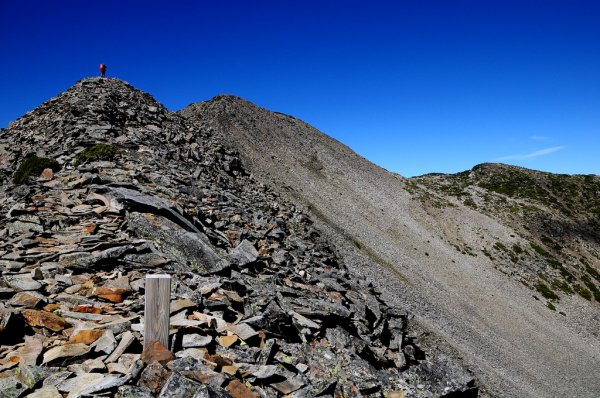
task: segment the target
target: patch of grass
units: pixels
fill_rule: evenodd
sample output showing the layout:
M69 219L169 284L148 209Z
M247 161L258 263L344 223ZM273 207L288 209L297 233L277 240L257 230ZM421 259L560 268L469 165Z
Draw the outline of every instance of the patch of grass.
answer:
M547 257L552 257L550 253L548 252L543 248L532 242L530 242L530 246L531 246L533 250L542 256Z
M512 197L522 197L542 201L546 200L548 196L546 192L534 179L524 172L517 170L508 170L496 173L488 176L487 180L479 183L481 187L497 193Z
M596 301L600 302L600 290L586 274L582 278L583 282L592 293L594 298Z
M518 244L514 244L512 247L512 251L516 254L518 255L523 253L524 251Z
M574 293L573 289L570 286L567 282L563 280L556 279L552 282L551 286L552 288L561 290L563 292L570 295Z
M586 264L586 272L592 276L595 279L600 282L600 274L597 270Z
M38 177L44 169L49 168L56 172L60 170L60 166L56 160L48 158L38 157L35 155L28 155L18 168L13 177L13 182L20 185L26 183L30 177Z
M561 275L569 282L571 283L575 281L576 279L574 275L568 271L563 267L560 270Z
M544 234L541 238L541 240L546 246L551 248L557 251L561 251L562 250L562 246L557 243L549 237L545 235Z
M493 247L497 250L504 251L506 252L508 250L505 245L501 242L500 243L499 241L495 243Z
M417 184L414 183L410 181L407 181L404 185L404 187L403 187L406 191L411 192L411 193L417 189Z
M589 301L591 301L592 297L592 293L586 288L578 284L577 284L573 286L573 290L578 294L585 299Z
M562 263L554 258L550 258L547 261L553 268L557 269L561 269L563 268Z
M553 303L549 302L547 302L546 305L550 310L555 311L556 311L556 308Z
M353 237L352 236L351 240L355 247L361 250L364 248L364 247L361 242L356 239Z
M555 259L555 258L552 257L547 259L548 264L553 268L559 270L561 274L567 281L573 283L576 279L576 277L564 267L562 263Z
M536 284L535 287L538 292L545 298L551 300L558 300L559 296L551 290L551 288L546 285L545 284L540 282L541 283Z
M76 157L75 164L78 165L89 160L110 160L114 158L119 151L117 147L113 145L100 143L87 148Z
M494 260L494 259L491 253L489 253L485 248L483 249L482 250L483 254L492 260Z

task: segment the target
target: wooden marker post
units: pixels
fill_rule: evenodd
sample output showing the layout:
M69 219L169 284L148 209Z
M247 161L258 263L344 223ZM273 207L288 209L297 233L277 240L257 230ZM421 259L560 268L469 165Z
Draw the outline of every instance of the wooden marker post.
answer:
M144 349L146 349L151 341L156 340L160 341L168 350L169 346L169 332L170 310L170 290L171 276L164 274L146 275L145 286L145 309L144 332Z

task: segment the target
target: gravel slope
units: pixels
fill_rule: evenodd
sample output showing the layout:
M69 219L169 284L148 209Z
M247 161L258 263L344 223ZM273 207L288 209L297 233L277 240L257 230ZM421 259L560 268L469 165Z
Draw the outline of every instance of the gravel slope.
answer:
M434 331L449 343L479 376L492 395L504 397L554 397L558 396L597 397L600 391L600 343L593 331L599 328L600 318L597 306L576 297L566 297L564 305L569 307L568 317L549 311L543 303L533 299L531 290L495 269L485 256L474 257L457 252L443 237L452 232L474 246L479 238L510 239L514 229L463 206L438 208L413 199L405 188L406 179L375 166L343 145L295 118L267 111L237 97L219 96L208 102L193 105L180 112L222 134L227 143L240 151L244 165L259 179L274 186L308 208L334 240L352 271L371 280L383 289L388 298L416 313L424 328Z

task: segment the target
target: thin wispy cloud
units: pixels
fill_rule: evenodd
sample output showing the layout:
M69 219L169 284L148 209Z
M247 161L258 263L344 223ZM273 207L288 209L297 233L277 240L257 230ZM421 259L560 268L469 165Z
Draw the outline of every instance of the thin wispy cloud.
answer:
M561 150L565 148L565 146L557 146L543 149L526 154L513 155L505 156L495 159L495 161L523 160L527 160L547 155L554 153Z
M534 135L530 137L531 140L536 141L551 141L551 138L546 136L536 135Z

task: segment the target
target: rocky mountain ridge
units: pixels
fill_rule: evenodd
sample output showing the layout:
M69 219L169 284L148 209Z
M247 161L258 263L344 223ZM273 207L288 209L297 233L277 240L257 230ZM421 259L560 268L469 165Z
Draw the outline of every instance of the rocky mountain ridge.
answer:
M0 138L0 272L0 346L0 396L13 397L265 397L301 397L324 396L347 397L473 397L479 393L474 377L447 356L423 348L420 336L409 329L409 314L397 306L391 307L371 284L349 273L340 255L302 210L250 175L236 150L228 149L219 134L201 123L168 111L150 96L117 79L87 78L9 125ZM142 353L144 274L166 272L173 276L170 347L153 346Z
M600 314L594 294L598 290L597 185L598 177L550 175L504 165L482 165L454 176L430 175L409 179L387 171L369 162L346 146L296 118L265 109L235 96L218 96L208 101L190 105L178 113L220 136L228 148L238 151L244 165L259 181L274 187L291 202L305 206L319 228L339 249L339 253L352 272L374 282L388 302L411 310L423 328L441 335L469 365L493 395L511 397L599 396L600 381L590 375L600 373Z

